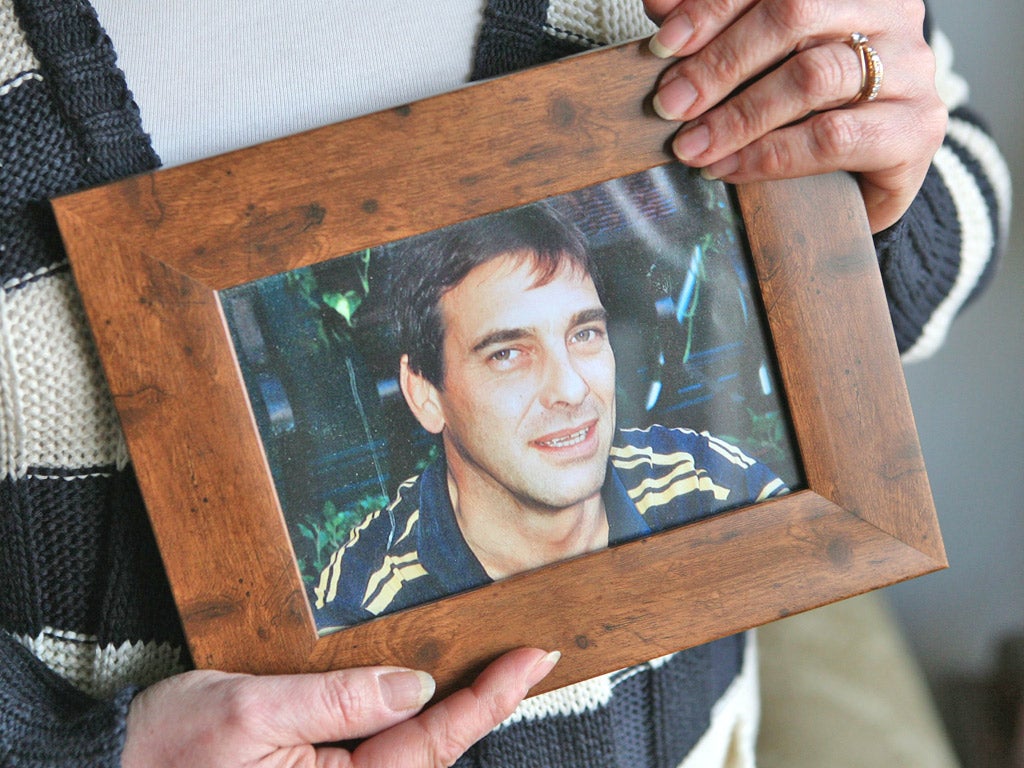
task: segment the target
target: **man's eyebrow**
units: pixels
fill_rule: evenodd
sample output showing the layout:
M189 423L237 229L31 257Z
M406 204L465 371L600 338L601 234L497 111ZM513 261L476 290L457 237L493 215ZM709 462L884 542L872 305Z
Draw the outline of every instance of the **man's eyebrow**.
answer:
M472 352L479 352L493 345L505 343L522 339L532 335L530 328L507 328L497 330L487 334L480 339L472 348Z
M515 327L495 330L481 337L472 347L472 352L479 352L491 346L519 340L534 335L535 331L528 327ZM571 328L595 322L607 323L608 312L602 307L594 307L577 312L572 316L569 326Z
M589 323L596 322L607 323L608 319L608 312L602 307L596 307L584 310L574 314L570 327L573 327Z

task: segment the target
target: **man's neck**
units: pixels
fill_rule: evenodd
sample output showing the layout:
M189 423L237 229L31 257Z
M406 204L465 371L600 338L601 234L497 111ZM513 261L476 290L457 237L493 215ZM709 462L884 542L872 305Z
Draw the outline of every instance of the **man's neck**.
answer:
M474 502L470 495L461 494L450 473L447 484L457 523L465 540L489 576L495 580L606 547L608 543L609 529L604 503L600 493L565 509L533 508L514 499L504 499L502 503L490 498L483 515L483 506Z

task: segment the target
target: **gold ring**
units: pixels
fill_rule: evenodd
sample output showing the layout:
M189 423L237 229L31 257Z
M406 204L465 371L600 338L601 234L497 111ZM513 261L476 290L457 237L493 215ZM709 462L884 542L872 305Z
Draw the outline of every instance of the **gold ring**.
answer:
M859 91L849 103L870 102L876 99L882 84L884 71L881 60L876 50L870 45L867 37L860 33L853 33L847 43L858 55L861 69L861 83Z

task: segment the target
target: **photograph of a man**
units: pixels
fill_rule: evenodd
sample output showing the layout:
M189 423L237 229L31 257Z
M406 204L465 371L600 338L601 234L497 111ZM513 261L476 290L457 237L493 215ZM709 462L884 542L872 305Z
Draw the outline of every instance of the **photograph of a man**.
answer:
M440 438L441 451L422 473L402 484L391 504L364 519L332 557L312 589L319 628L340 627L461 592L510 575L629 540L785 492L785 485L771 470L722 440L687 429L658 426L623 430L616 425L616 366L598 276L581 232L543 203L452 226L420 241L402 261L390 290L398 351L398 378L404 400L423 429Z

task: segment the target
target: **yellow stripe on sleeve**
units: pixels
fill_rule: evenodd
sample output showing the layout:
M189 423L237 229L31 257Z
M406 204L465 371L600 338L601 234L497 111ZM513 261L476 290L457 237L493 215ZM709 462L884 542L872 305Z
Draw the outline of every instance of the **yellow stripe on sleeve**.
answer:
M643 497L635 500L636 507L642 516L651 508L669 504L679 497L697 491L711 492L717 500L722 501L726 500L730 493L729 489L716 484L708 475L698 474L681 478L663 491L656 493L648 493Z
M368 602L364 602L364 606L370 613L377 615L388 608L405 583L426 575L427 572L418 560L407 565L399 567L396 558L393 563L390 556L386 565L389 569L389 575L374 598ZM415 558L417 553L409 553ZM369 592L366 598L369 599Z

